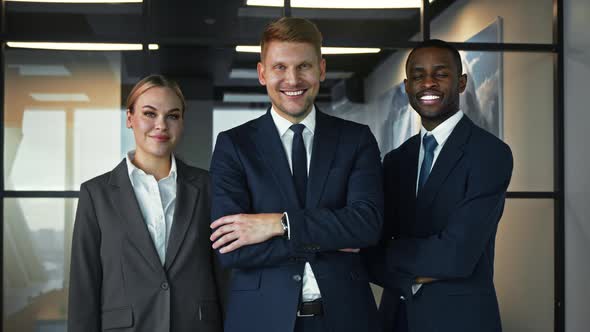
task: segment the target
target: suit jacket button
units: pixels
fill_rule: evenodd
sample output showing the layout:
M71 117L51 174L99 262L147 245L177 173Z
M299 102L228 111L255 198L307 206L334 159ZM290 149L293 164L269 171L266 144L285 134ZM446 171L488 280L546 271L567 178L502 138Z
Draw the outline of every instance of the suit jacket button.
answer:
M293 275L292 279L296 282L300 282L302 278L301 277L300 275Z
M168 290L169 288L169 284L167 282L163 282L161 285L161 289L164 290Z

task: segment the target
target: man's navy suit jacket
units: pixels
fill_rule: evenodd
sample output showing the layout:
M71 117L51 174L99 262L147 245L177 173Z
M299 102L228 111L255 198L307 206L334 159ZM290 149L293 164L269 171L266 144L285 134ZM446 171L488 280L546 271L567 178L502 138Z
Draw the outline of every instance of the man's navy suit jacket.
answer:
M358 254L339 252L341 248L361 248L374 245L379 241L383 217L382 174L378 146L368 127L317 112L305 207L299 204L286 154L269 110L265 115L218 135L210 169L212 181L212 219L239 213L288 213L290 224L290 239L276 237L262 243L243 247L231 253L218 254L222 265L233 269L225 327L225 331L264 332L293 331L302 289L302 279L305 261L310 263L318 283L324 305L326 320L332 331L376 331L378 327L376 304L369 285L368 274Z
M473 124L465 115L456 126L443 147L423 188L416 198L416 187L420 145L420 134L412 137L397 149L387 154L384 159L385 220L383 238L380 250L369 253L378 283L385 286L380 309L384 322L384 330L391 332L395 308L401 296L405 297L409 332L454 331L502 331L493 279L494 249L497 226L503 211L506 191L511 177L513 163L511 149L499 139ZM440 280L425 285L413 296L411 292L411 286L415 277L432 277Z

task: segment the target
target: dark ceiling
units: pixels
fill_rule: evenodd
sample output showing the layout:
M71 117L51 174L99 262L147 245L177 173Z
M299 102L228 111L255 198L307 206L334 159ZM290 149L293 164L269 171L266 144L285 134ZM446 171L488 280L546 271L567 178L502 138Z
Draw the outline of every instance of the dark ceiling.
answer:
M6 2L6 40L31 41L51 41L157 43L161 46L158 51L125 52L123 71L121 75L124 90L148 73L159 72L174 78L180 82L189 99L210 99L221 100L224 92L265 93L254 76L258 54L235 52L235 45L257 45L263 27L271 20L282 16L283 8L245 6L245 0L153 0L138 4L54 4ZM332 87L343 80L361 80L394 50L394 46L407 41L420 32L420 9L368 9L364 10L302 9L293 8L292 16L309 18L317 24L324 37L324 46L388 48L377 54L349 55L326 55L329 75L320 92L320 99L330 101ZM436 16L451 4L452 0L437 0L431 5L432 15Z

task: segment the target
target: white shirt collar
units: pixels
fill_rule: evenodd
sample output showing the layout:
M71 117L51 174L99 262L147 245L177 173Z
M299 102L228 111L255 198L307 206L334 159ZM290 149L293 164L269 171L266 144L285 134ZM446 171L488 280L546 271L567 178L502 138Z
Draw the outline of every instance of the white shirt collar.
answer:
M138 174L143 175L148 175L144 171L135 166L132 162L134 158L136 150L131 150L127 153L126 158L127 168L129 177L131 180L133 186L133 173L137 172ZM175 158L174 154L171 154L171 165L170 170L168 176L163 179L172 178L176 182L177 172L177 167Z
M451 134L453 130L458 123L462 118L465 114L460 110L447 119L430 132L428 132L422 125L420 133L421 142L424 136L428 133L432 134L435 138L438 144L438 146L442 146L446 141Z
M279 136L282 137L289 129L293 123L286 119L280 116L274 108L275 107L271 107L271 115L276 127L278 131ZM312 105L312 109L310 113L300 123L304 125L313 134L315 130L316 120L316 112L315 105Z

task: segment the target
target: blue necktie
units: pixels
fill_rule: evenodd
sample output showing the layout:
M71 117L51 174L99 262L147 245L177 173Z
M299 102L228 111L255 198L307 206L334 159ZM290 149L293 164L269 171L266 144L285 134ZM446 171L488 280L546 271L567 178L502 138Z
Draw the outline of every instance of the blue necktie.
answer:
M434 158L434 151L438 144L434 136L429 134L426 134L423 138L424 157L422 163L420 171L418 186L418 193L422 189L428 178L431 170Z
M305 127L303 124L293 124L290 128L294 133L292 148L292 169L293 179L301 207L305 207L306 200L307 178L307 156L302 134Z

